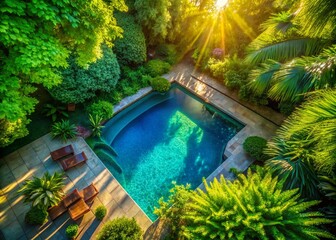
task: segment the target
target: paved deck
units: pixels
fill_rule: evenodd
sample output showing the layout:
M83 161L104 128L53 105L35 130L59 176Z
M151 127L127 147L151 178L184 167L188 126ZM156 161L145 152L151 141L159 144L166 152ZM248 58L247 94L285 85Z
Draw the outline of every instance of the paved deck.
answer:
M58 239L56 240L68 239L65 235L65 231L66 227L74 222L67 213L58 218L54 221L49 220L46 224L41 227L36 227L25 224L24 219L25 214L30 208L28 204L23 203L23 197L16 193L26 179L31 179L33 176L40 177L47 171L51 173L63 171L59 163L52 160L49 153L69 143L73 144L75 154L84 151L89 159L86 163L69 170L66 173L66 184L63 190L67 193L76 188L80 190L93 182L97 187L100 192L91 207L91 211L82 218L76 221L80 228L80 233L77 239L93 239L103 224L108 220L121 216L134 217L137 221L144 231L151 225L151 221L128 195L82 138L79 137L66 143L51 139L50 134L48 134L1 159L0 160L0 227L5 239L11 240L22 239ZM93 213L96 207L102 204L108 208L108 213L102 222L96 220Z

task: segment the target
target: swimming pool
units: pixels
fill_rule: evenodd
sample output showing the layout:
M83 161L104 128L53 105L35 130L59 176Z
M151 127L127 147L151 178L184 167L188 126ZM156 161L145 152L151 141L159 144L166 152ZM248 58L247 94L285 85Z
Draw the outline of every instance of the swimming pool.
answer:
M152 220L157 219L153 212L154 206L158 206L158 201L161 196L167 197L173 181L182 184L190 183L192 188L196 188L202 181L202 177L208 177L223 161L223 152L227 143L244 125L210 105L205 103L182 87L174 84L167 94L151 93L125 109L106 123L102 136L103 140L112 147L110 152L102 152L106 155L111 154L111 160L105 157L100 157L110 171L129 194Z

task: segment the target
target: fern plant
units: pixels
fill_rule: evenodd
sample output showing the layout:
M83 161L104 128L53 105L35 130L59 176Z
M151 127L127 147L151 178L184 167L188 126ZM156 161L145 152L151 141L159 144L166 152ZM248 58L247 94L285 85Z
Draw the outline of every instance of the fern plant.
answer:
M63 141L65 142L68 139L74 138L75 137L77 133L76 127L73 123L72 125L68 120L62 120L61 122L57 122L53 124L51 133L53 138L59 138Z
M300 202L298 200L300 196L297 189L291 190L282 190L283 184L282 180L279 183L277 177L273 178L271 173L257 167L256 174L249 170L247 176L240 174L237 180L231 183L226 181L222 176L219 181L216 179L209 185L204 181L206 191L199 190L193 194L190 201L187 205L185 235L189 239L315 239L324 238L335 239L333 235L326 231L320 229L315 226L332 222L324 218L322 214L318 212L306 211L310 207L316 205L319 201Z
M99 136L101 136L101 132L104 127L104 126L101 125L101 123L103 120L102 116L98 115L92 116L90 113L89 115L89 119L92 131L92 135L95 136L101 137Z
M52 176L47 171L42 178L35 177L31 180L26 180L23 186L19 189L18 193L24 194L25 199L23 200L26 202L31 202L33 207L37 207L43 209L47 209L50 207L58 204L63 196L64 195L62 189L64 185L64 178L62 173L55 172Z

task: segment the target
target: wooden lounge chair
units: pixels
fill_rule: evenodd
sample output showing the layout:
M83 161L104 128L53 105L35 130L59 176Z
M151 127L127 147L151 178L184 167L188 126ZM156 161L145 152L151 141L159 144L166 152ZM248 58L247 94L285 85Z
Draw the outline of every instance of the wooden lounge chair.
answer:
M72 146L73 145L68 145L66 146L51 152L50 154L52 159L55 161L56 161L62 158L72 155L74 155L74 150Z
M83 216L86 213L90 211L90 209L88 205L87 205L83 199L78 200L75 204L71 205L68 209L69 214L71 218L71 219L76 220Z
M51 207L48 209L49 215L52 221L58 217L68 210L67 207L68 207L72 204L81 199L81 196L78 190L76 189L64 197L58 205Z
M54 220L61 215L67 211L67 209L64 204L63 199L58 205L51 207L48 209L49 217L50 215L51 220Z
M84 163L87 159L87 157L84 152L82 152L78 154L68 158L61 160L60 162L64 170L66 171L71 168L77 166L79 164Z
M80 191L80 194L82 198L83 198L86 203L91 203L95 198L98 194L99 192L96 187L95 187L93 183L91 183L91 184Z

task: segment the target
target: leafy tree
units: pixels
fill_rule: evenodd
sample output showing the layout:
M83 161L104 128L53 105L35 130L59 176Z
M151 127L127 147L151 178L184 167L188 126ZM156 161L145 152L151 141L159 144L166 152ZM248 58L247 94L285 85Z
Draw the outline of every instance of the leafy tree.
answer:
M111 46L114 39L120 35L121 29L117 27L113 14L114 8L123 11L127 9L122 0L106 2L102 0L94 1L68 1L64 0L56 1L25 1L9 0L0 2L0 77L1 81L0 94L0 120L1 128L5 128L4 125L15 125L20 134L7 130L6 140L1 140L1 146L7 145L17 138L22 137L28 133L25 126L28 122L25 117L33 111L38 101L30 96L36 89L35 84L41 84L48 89L60 83L62 79L56 68L68 66L66 59L72 51L76 53L78 63L83 66L101 57L100 46L105 43Z
M37 207L43 209L47 209L52 206L56 205L60 202L63 195L62 189L64 185L64 179L63 174L55 172L52 176L47 171L42 178L35 177L31 180L27 180L18 192L23 194L25 198L24 202L31 202L33 207Z
M315 226L331 222L324 218L322 214L318 212L306 211L310 207L316 205L319 201L300 202L298 200L300 196L297 189L293 190L282 190L283 181L278 182L277 177L273 178L271 173L257 167L257 172L253 174L250 169L246 176L241 173L236 180L232 183L225 180L222 176L219 182L216 178L210 185L204 182L206 191L199 190L193 194L190 201L187 205L185 235L191 239L298 239L314 239L327 238L334 239L333 235Z
M14 121L10 121L6 119L0 119L0 146L3 147L7 146L12 143L15 139L21 138L27 135L28 135L28 130L25 126L30 123L30 120L25 117L23 117L19 119Z
M96 96L97 91L107 92L111 92L118 80L120 75L120 69L116 57L109 48L105 47L103 57L96 62L92 64L86 69L82 68L76 64L75 60L73 57L69 59L69 67L63 70L62 74L63 76L63 82L50 90L51 95L56 99L64 103L81 103Z
M134 0L134 7L136 11L136 18L138 22L142 25L146 38L149 44L154 44L161 41L165 39L168 33L168 29L170 21L170 15L169 11L170 1L168 0Z
M133 16L129 14L121 13L116 13L116 17L118 25L123 29L123 38L115 40L115 45L113 49L118 59L119 64L126 65L126 66L133 65L138 65L146 61L146 55L147 57L146 48L146 41L140 25L136 24Z

